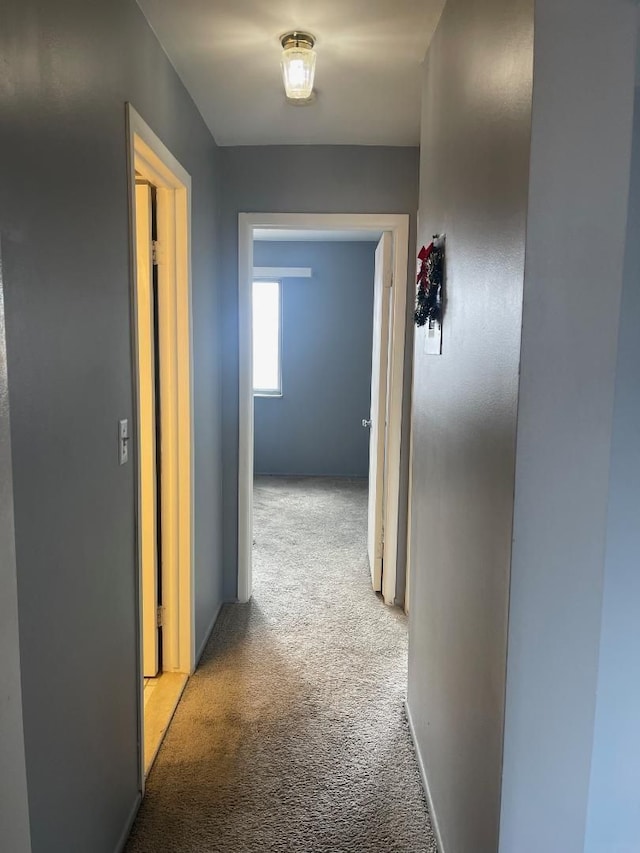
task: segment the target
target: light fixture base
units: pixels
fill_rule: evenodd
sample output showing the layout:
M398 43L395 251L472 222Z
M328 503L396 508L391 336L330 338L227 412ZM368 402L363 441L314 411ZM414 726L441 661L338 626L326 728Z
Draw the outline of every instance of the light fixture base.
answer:
M308 98L292 98L285 95L285 99L286 103L292 106L301 107L307 106L312 104L316 101L317 95L315 89Z
M298 31L292 31L283 35L280 39L283 49L287 49L299 47L311 50L315 47L316 40L314 36L306 32Z

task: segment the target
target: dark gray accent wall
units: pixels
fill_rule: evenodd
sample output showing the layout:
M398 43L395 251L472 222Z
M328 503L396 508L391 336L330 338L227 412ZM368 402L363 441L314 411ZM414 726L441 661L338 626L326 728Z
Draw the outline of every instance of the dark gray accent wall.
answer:
M369 432L361 426L362 418L369 418L372 346L373 292L375 243L357 242L255 242L254 247L255 266L288 267L312 267L312 278L282 279L282 333L281 337L282 397L255 397L255 472L259 474L278 474L359 477L368 477Z
M16 564L15 551L14 514L6 344L2 270L0 265L0 672L2 676L2 686L0 690L0 838L4 849L17 853L31 852L22 710Z
M636 89L632 169L624 279L621 305L611 463L600 655L598 669L598 685L585 853L600 853L604 850L630 851L639 844L638 817L640 813L640 573L640 526L638 522L640 503L640 317L640 93Z
M24 721L33 853L113 853L138 796L136 647L138 643L133 502L135 475L133 464L117 465L117 421L133 415L130 331L130 266L125 117L125 102L130 101L193 177L193 279L195 442L195 574L197 646L201 643L222 597L221 546L219 325L216 289L219 157L208 130L133 0L5 0L0 31L0 161L0 228L3 244Z
M404 213L411 214L411 231L409 268L410 294L408 313L412 308L415 265L413 258L418 184L418 150L413 148L309 146L236 147L220 149L224 178L224 218L222 226L224 258L223 305L224 328L223 397L223 466L225 552L225 593L228 598L235 598L237 593L237 496L238 438L238 212ZM406 374L407 428L403 443L403 484L408 480L409 424L408 410L410 398L412 334L407 337L407 369ZM401 538L398 557L400 566L404 566L406 542Z
M597 694L612 676L610 654L617 641L612 619L624 633L632 617L637 623L627 638L637 637L638 600L631 618L615 599L617 582L625 583L629 559L637 576L638 557L633 536L623 541L618 524L625 525L620 465L634 472L625 423L634 412L629 381L637 382L637 361L630 378L628 358L636 356L626 337L617 345L623 276L631 154L637 20L637 6L630 0L613 0L605 5L598 0L536 0L533 117L518 427L500 851L504 853L536 853L541 849L577 853L585 851L590 783L596 791L607 782L600 751L620 748L605 718L611 697L603 696L600 740L593 765ZM637 849L637 810L633 845L616 847L610 837L598 850L619 853ZM613 415L617 358L620 363L618 425ZM638 718L634 720L627 757L637 754ZM630 657L620 655L618 678L635 676L624 668ZM595 808L603 813L615 795L615 786ZM624 762L617 784L624 784L630 767ZM638 791L638 766L634 766L634 789Z
M498 843L517 408L530 143L533 49L533 0L449 0L427 57L424 80L418 244L427 243L433 233L446 233L447 286L441 357L424 354L425 330L416 331L413 406L412 575L410 614L408 705L420 754L427 776L444 853L496 853Z

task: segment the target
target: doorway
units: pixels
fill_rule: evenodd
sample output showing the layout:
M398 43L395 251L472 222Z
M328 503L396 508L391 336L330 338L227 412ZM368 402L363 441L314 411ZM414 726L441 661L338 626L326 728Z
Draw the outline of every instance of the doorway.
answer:
M132 107L128 105L133 280L132 297L135 404L134 455L137 483L136 500L139 622L139 644L136 650L139 676L139 738L141 790L195 662L193 579L193 501L190 261L190 177Z
M371 427L371 486L369 494L369 552L373 588L381 592L386 603L391 605L397 602L398 542L408 536L400 505L406 497L401 495L401 444L403 428L405 335L407 316L408 215L241 214L239 220L239 318L240 360L239 400L240 410L239 451L238 597L240 601L249 601L252 593L254 442L253 323L252 307L254 280L265 277L264 270L254 267L254 236L266 230L283 239L293 231L305 232L312 238L320 233L342 232L357 240L365 236L378 239L376 286L376 329L371 387L374 406L369 416L362 419L363 424Z

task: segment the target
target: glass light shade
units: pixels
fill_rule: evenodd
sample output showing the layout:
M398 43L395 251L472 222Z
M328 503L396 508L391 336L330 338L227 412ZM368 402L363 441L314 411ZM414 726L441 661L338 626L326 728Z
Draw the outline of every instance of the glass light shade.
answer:
M307 100L312 96L314 83L316 60L316 54L313 49L299 45L285 48L282 53L282 61L281 59L284 86L287 98L294 100Z

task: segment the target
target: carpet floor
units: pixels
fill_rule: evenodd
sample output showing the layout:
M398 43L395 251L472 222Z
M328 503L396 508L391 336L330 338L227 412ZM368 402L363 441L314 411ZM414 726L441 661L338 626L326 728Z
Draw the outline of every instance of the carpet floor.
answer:
M147 782L146 794L125 851L132 853L437 853L403 707L406 686L407 628L403 612L386 607L371 590L366 553L367 493L362 481L257 478L255 489L254 599L247 605L224 605L198 669L189 682Z

